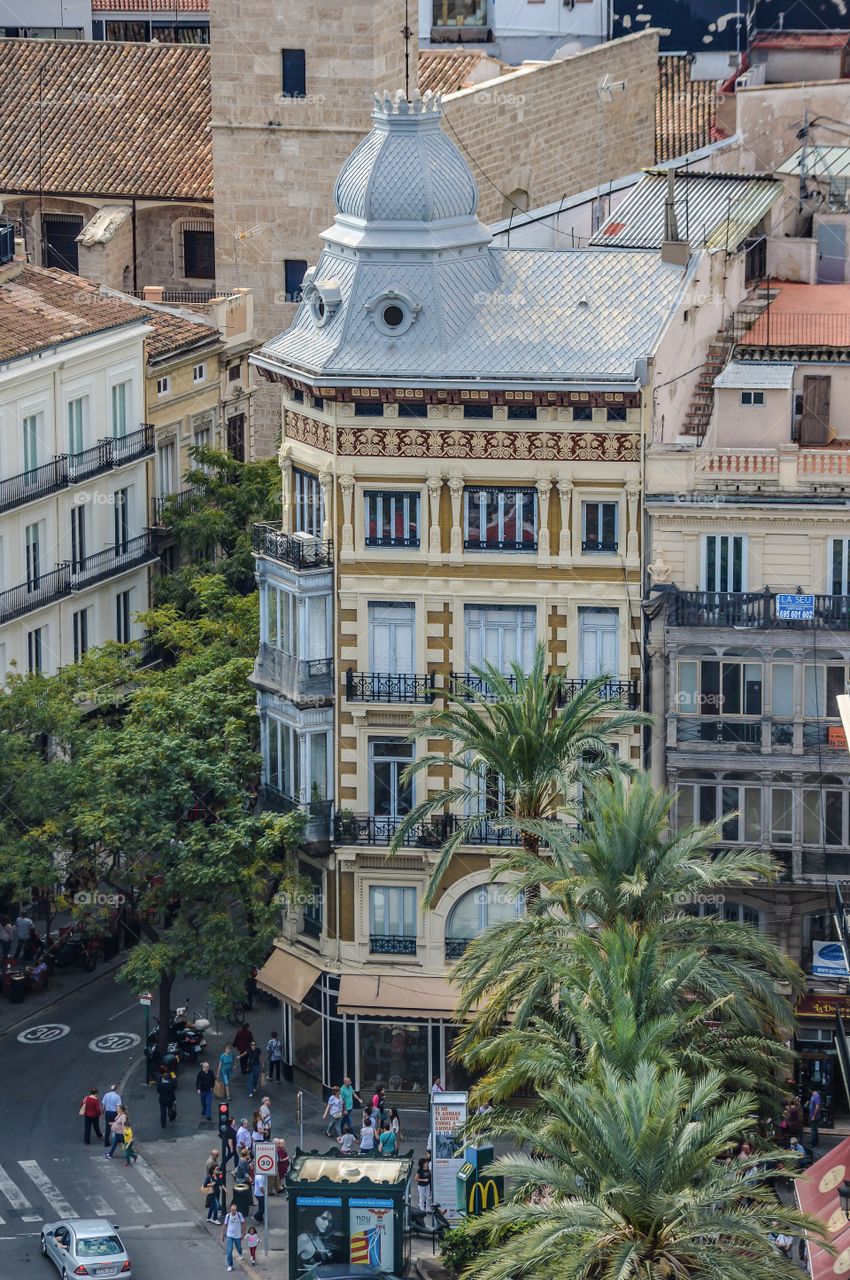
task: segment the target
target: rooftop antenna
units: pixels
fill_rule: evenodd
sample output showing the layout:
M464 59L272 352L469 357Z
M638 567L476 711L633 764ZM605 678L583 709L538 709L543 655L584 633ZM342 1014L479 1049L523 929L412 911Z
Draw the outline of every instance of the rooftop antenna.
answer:
M673 265L687 267L690 257L690 247L687 241L680 240L675 211L675 170L671 168L667 173L667 187L664 212L664 238L661 247L661 258L663 262Z
M401 33L405 42L405 97L409 102L410 98L410 43L413 33L409 23L409 0L405 0L405 21Z
M802 140L799 170L799 183L798 214L802 214L807 193L807 187L806 180L807 150L810 128L809 123L808 108L803 108L802 126L798 135Z

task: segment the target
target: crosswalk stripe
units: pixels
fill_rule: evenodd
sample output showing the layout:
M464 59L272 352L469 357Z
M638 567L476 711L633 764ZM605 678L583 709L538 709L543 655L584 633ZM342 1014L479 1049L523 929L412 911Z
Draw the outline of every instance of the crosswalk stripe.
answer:
M184 1211L186 1206L179 1197L170 1192L166 1185L152 1169L141 1160L134 1166L140 1175L162 1199L168 1208L174 1211Z
M85 1197L91 1206L97 1216L108 1217L112 1217L116 1215L116 1210L111 1207L101 1196L84 1192Z
M9 1202L12 1208L17 1210L33 1208L29 1201L17 1185L11 1178L4 1168L0 1164L0 1190Z
M64 1219L75 1219L79 1217L64 1198L59 1190L50 1180L36 1161L18 1161L19 1165L39 1190L43 1196L47 1200L57 1217Z
M130 1210L139 1215L149 1215L154 1212L148 1205L137 1193L135 1189L128 1180L119 1174L112 1174L109 1181L125 1199Z

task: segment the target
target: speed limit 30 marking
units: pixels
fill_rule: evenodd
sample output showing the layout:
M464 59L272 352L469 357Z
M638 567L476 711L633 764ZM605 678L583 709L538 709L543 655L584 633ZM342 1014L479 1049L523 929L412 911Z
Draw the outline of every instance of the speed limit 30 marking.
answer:
M132 1033L112 1032L97 1037L90 1042L88 1046L90 1050L101 1053L113 1053L127 1051L140 1043L141 1036Z
M17 1036L18 1041L25 1044L47 1044L62 1038L69 1033L70 1027L65 1024L43 1024L30 1027L20 1032Z

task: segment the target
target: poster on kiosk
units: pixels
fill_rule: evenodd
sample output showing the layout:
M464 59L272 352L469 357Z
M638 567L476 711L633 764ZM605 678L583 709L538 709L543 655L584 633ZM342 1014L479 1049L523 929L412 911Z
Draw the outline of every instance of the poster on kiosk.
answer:
M450 1221L461 1217L456 1207L456 1182L457 1174L464 1162L464 1147L463 1132L467 1123L468 1097L467 1092L444 1092L433 1094L431 1100L431 1143L432 1189L433 1202L440 1205Z

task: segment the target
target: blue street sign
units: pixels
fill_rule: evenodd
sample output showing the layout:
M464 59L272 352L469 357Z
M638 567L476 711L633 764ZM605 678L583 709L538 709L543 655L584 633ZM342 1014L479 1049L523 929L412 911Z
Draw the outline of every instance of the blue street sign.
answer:
M814 620L814 595L785 594L777 594L776 617L780 620Z

